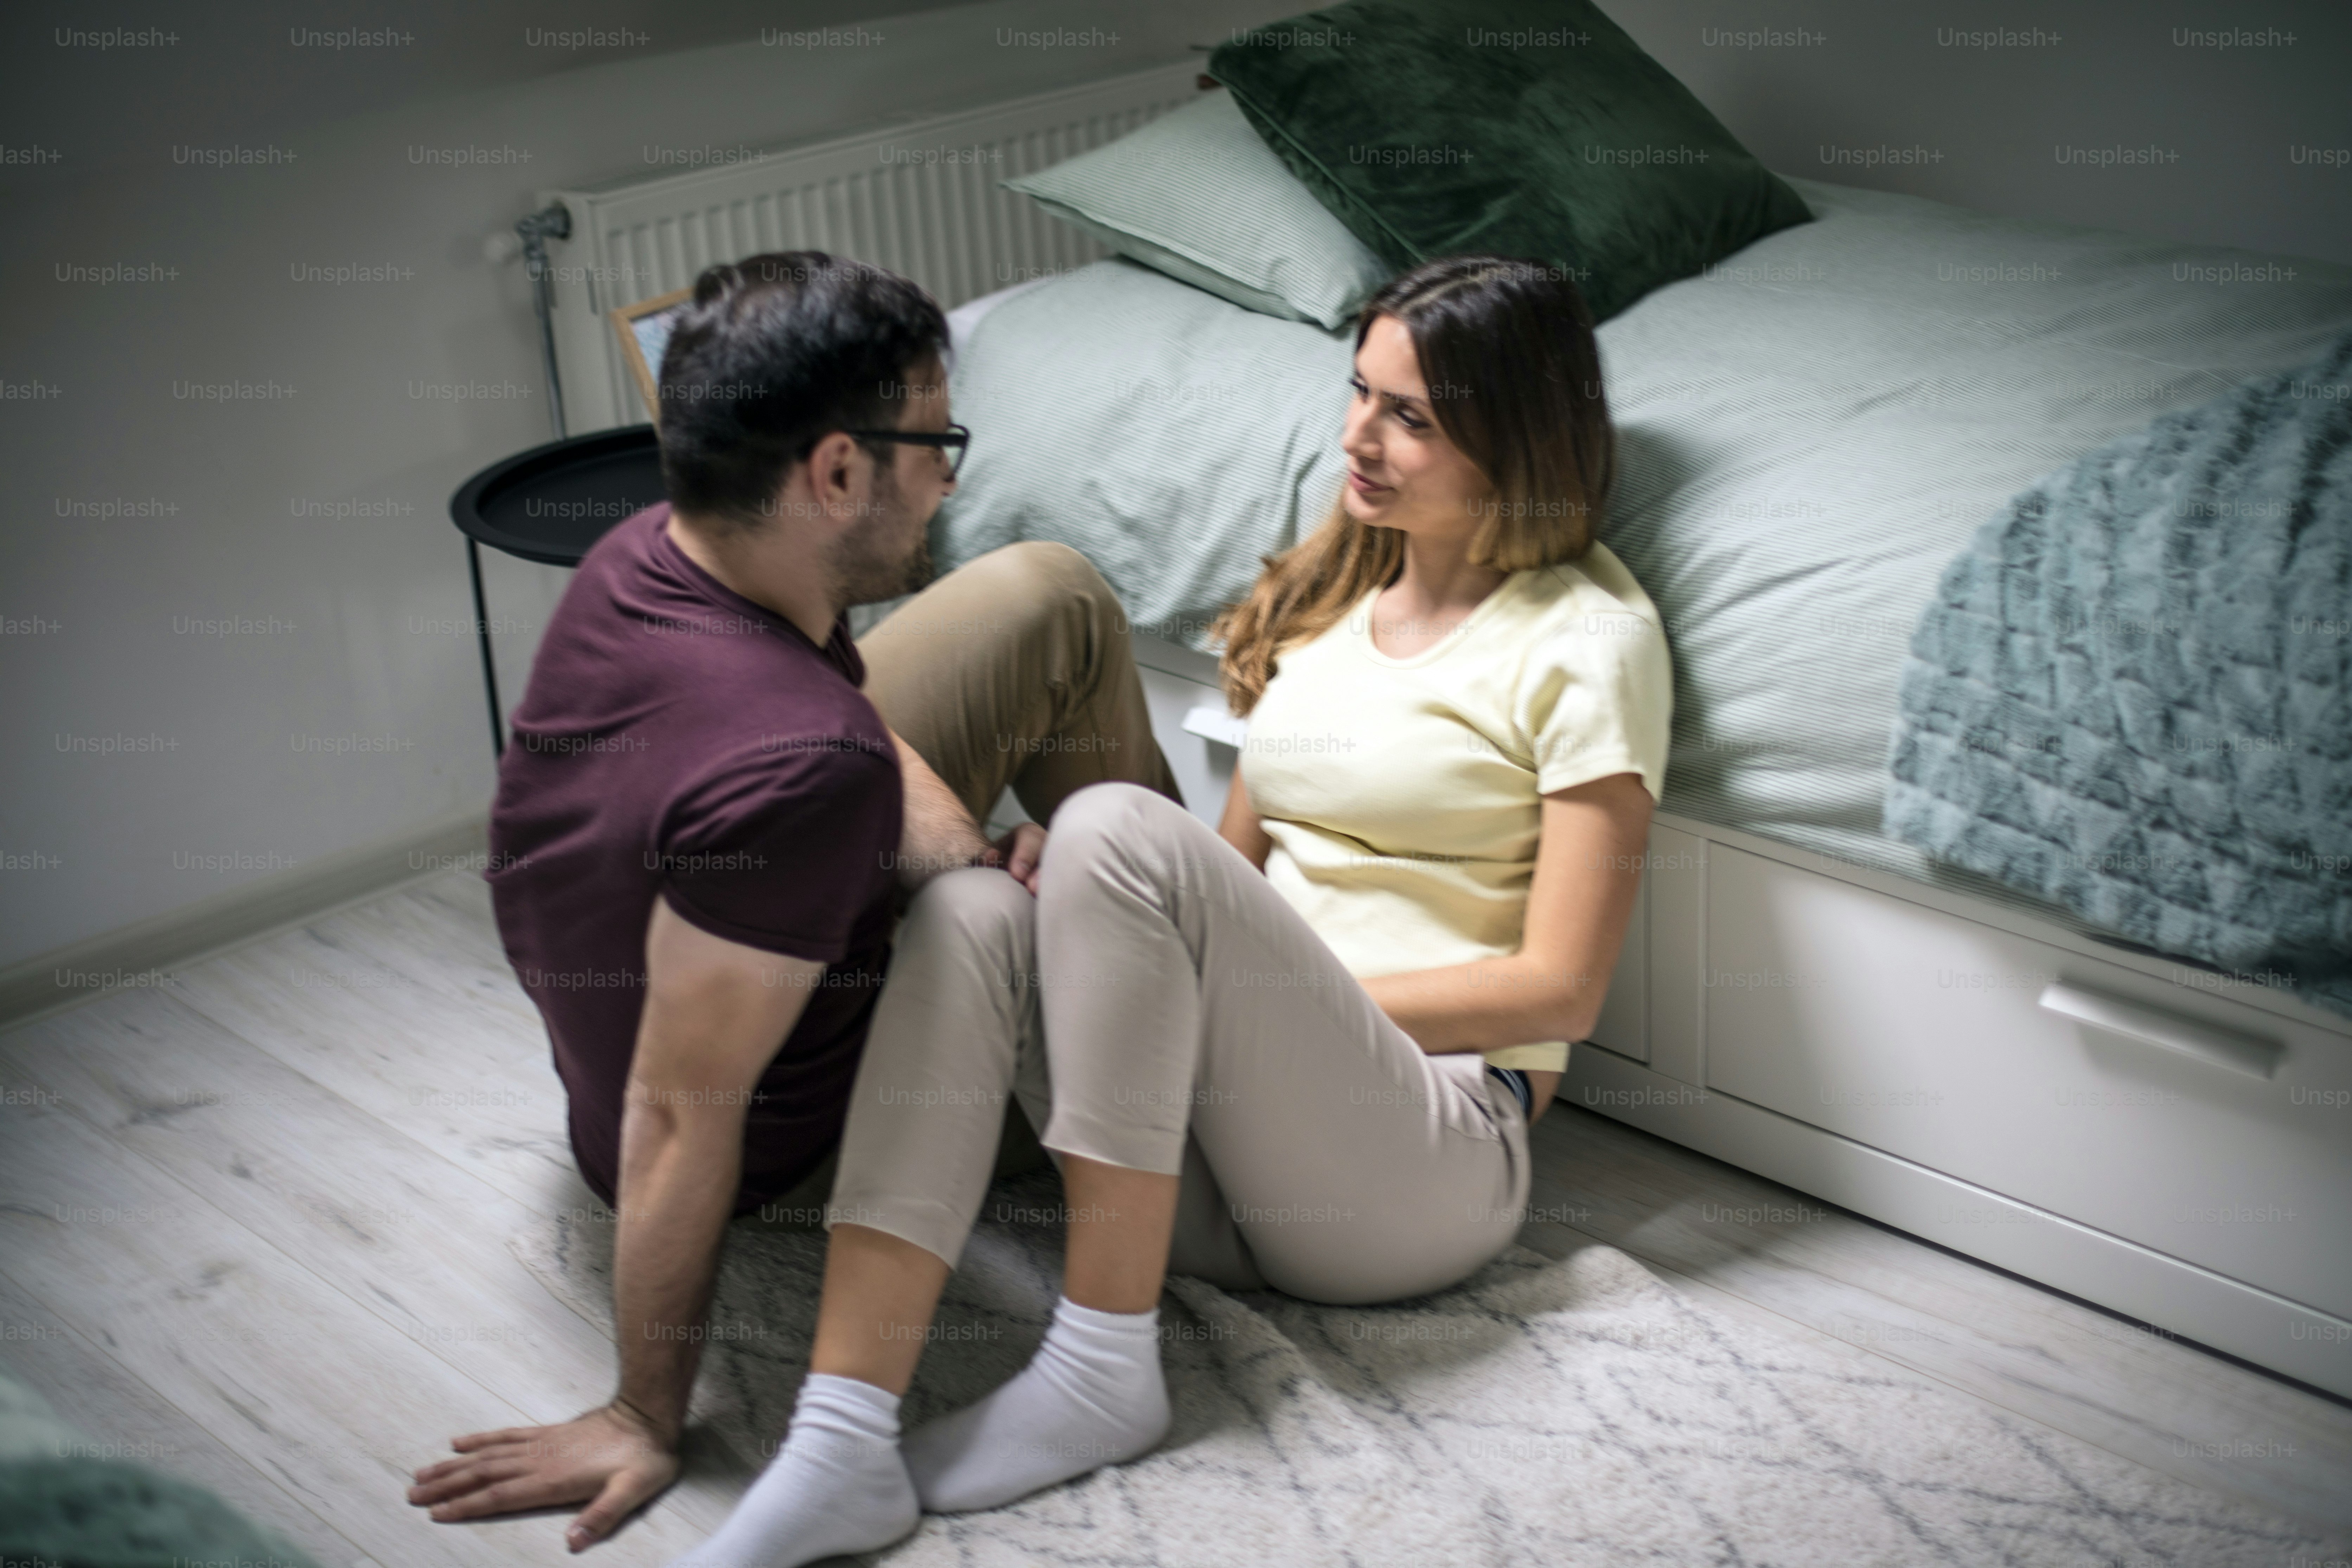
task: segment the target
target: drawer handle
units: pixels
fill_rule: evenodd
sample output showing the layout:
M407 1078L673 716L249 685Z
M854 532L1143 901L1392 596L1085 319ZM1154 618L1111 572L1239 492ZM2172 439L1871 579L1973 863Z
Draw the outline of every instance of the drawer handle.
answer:
M2266 1079L2273 1075L2284 1048L2275 1041L2185 1018L2153 1007L2064 984L2051 984L2042 993L2038 1005L2043 1009L2124 1037Z

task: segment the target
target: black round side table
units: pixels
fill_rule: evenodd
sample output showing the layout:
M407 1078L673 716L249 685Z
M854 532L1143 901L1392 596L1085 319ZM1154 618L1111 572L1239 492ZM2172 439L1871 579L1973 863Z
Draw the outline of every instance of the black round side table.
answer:
M654 426L642 425L600 431L548 443L503 459L470 478L452 497L449 511L457 528L466 535L477 625L494 747L502 755L505 741L478 551L485 544L532 563L574 567L595 542L625 518L666 499Z

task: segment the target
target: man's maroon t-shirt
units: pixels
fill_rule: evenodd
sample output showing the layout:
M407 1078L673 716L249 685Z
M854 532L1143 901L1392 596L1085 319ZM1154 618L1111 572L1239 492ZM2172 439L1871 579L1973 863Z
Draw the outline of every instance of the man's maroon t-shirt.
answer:
M867 1024L887 960L901 810L901 780L890 735L860 689L865 668L844 620L821 649L790 621L732 593L696 564L667 534L667 503L638 512L612 530L585 556L548 626L502 761L490 827L489 886L506 953L545 1021L570 1102L570 1138L582 1173L606 1203L615 1202L624 1095L646 992L646 933L656 897L693 925L739 943L828 965L748 1104L737 1213L755 1208L807 1175L839 1138Z

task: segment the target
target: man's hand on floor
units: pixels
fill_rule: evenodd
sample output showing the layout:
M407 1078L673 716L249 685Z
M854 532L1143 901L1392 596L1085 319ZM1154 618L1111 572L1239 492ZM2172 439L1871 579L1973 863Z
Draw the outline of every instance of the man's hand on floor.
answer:
M430 1509L434 1521L450 1522L588 1500L565 1534L568 1546L576 1552L609 1535L629 1514L668 1487L680 1466L672 1445L661 1441L643 1421L619 1405L606 1405L562 1425L475 1433L452 1440L459 1457L417 1469L407 1500Z

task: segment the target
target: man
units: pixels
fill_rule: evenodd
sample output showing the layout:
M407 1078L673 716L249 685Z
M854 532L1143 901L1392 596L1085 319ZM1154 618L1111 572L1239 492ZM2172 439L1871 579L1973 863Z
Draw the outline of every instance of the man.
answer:
M978 825L1008 784L1038 820L1088 783L1123 779L1177 795L1154 740L1117 598L1083 558L1058 544L1013 544L950 574L853 643L844 610L922 589L930 574L927 524L953 485L965 434L948 421L945 318L919 288L882 269L815 252L787 252L706 269L663 354L659 443L669 501L624 521L586 555L548 627L504 757L491 823L493 900L508 957L543 1016L570 1102L570 1137L583 1177L617 1213L614 1285L622 1369L614 1399L567 1423L457 1437L458 1457L418 1469L409 1498L443 1521L586 1501L566 1535L575 1552L598 1540L671 1481L725 1223L780 1198L822 1204L899 901L941 871L989 864L1032 886L1045 833L1029 824L991 845Z

